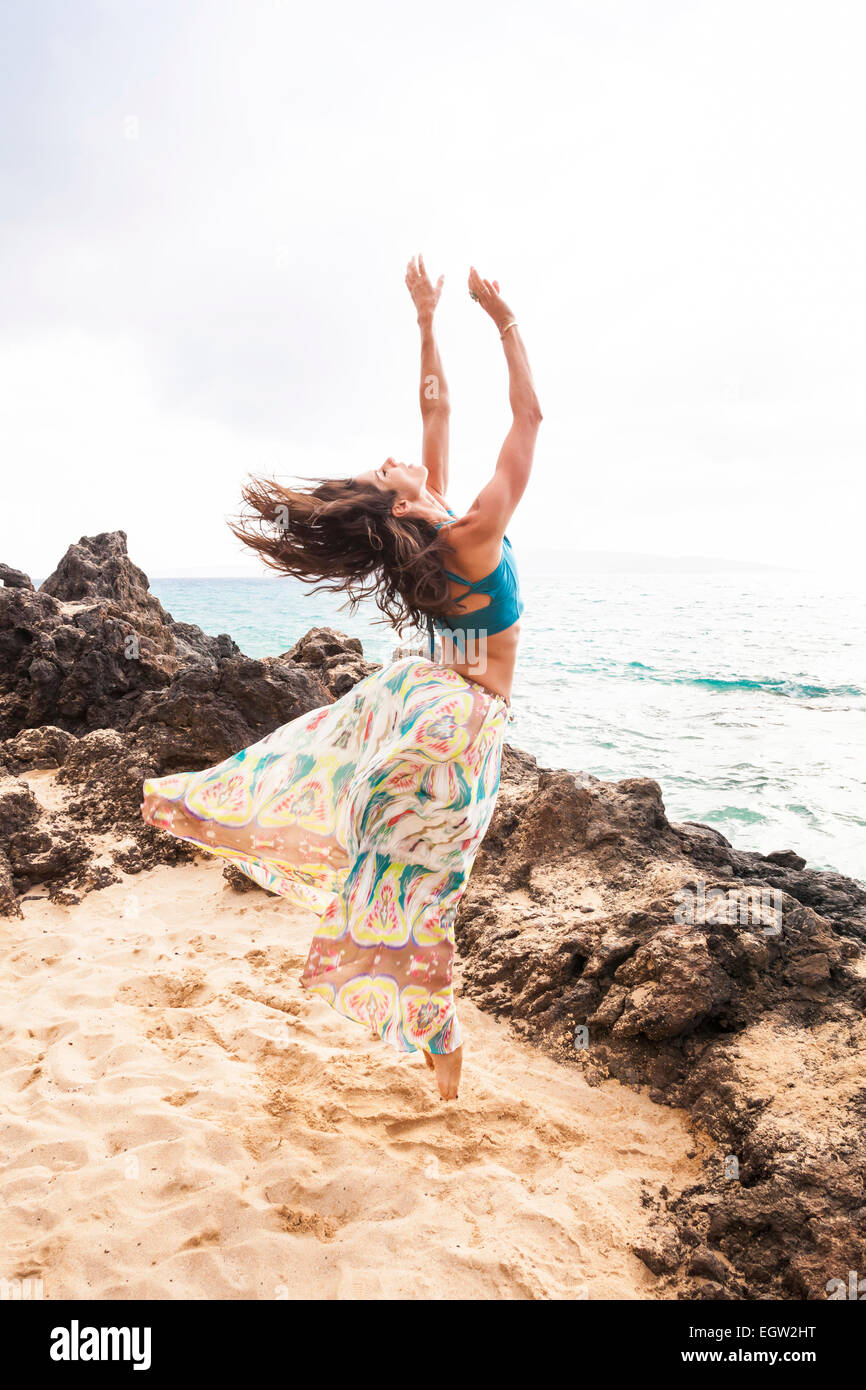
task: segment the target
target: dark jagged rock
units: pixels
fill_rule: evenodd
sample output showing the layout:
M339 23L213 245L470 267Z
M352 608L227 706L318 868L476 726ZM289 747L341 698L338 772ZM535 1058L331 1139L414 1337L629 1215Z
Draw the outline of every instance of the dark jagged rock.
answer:
M103 600L109 609L126 619L141 640L149 643L152 651L174 659L175 647L170 621L158 599L150 593L147 575L128 558L126 533L119 530L82 538L70 547L56 569L41 585L39 592L57 599L62 604L90 604Z
M0 738L9 739L24 729L50 724L74 733L109 724L122 725L128 718L136 700L144 690L166 686L177 666L170 627L152 638L153 625L148 622L148 633L139 632L132 619L112 602L96 599L77 603L61 601L43 591L0 589Z
M7 857L4 852L0 849L0 917L23 916L15 889L12 871Z
M11 773L15 774L32 769L49 769L61 766L70 750L76 743L75 736L50 724L35 729L29 728L0 744L0 765L5 765Z
M5 587L33 590L34 586L29 576L23 572L8 565L0 563L0 581Z
M826 1297L826 1279L863 1261L866 1210L860 1167L866 1122L856 1051L866 1045L866 981L852 969L865 923L866 888L842 876L803 869L801 857L787 850L768 856L738 852L712 827L667 822L658 784L641 778L609 784L587 775L545 771L510 751L504 756L501 797L456 921L466 993L559 1059L581 1066L591 1084L612 1077L632 1086L648 1086L655 1101L684 1107L719 1144L702 1183L670 1205L665 1239L635 1252L678 1293L701 1298ZM809 1048L836 1070L834 1104L815 1103L815 1077L808 1074ZM814 1149L840 1165L816 1187ZM803 1067L787 1075L786 1039L803 1052ZM725 1156L734 1158L741 1177L734 1182L725 1175Z
M16 894L24 894L35 884L66 880L88 862L91 856L91 848L86 838L71 827L61 815L44 812L27 782L8 776L0 776L0 850L7 887L9 878ZM6 900L7 915L12 908Z
M33 827L39 819L40 807L33 793L27 783L5 773L0 773L0 849L5 850L14 835Z
M127 550L127 534L118 530L83 538L70 546L52 574L40 586L40 591L64 602L77 602L102 598L121 604L130 614L136 611L153 622L154 630L164 626L164 611L156 598L149 591L149 581L143 571L130 560Z
M113 852L113 861L126 872L139 872L156 864L184 862L194 858L194 848L184 842L162 834L142 822L140 812L142 784L147 776L159 773L146 746L126 732L112 729L100 729L83 736L68 755L57 779L66 795L64 810L68 822L100 835L121 833L124 837L124 847Z
M776 851L767 855L734 849L721 833L710 827L687 823L672 825L671 829L681 838L684 852L693 864L745 880L758 880L769 890L778 889L833 920L835 930L866 942L866 886L834 871L808 869L803 859L792 850Z
M785 1008L774 1009L741 1034L718 1041L697 1058L679 1093L697 1123L718 1141L718 1152L705 1166L705 1183L684 1193L670 1205L672 1217L733 1266L747 1296L826 1299L830 1280L862 1267L866 1225L862 1171L864 1112L861 1062L866 1036L862 1006L839 1001L794 1022Z
M146 575L127 557L125 532L116 531L83 538L69 549L58 567L36 592L22 588L0 590L0 738L8 739L23 730L50 723L76 735L98 727L127 728L143 694L166 689L178 674L199 665L216 675L221 662L241 655L229 635L210 636L193 624L175 622L150 591Z
M257 883L244 873L233 863L228 863L223 866L222 876L226 883L233 891L243 894L255 891L263 892Z
M213 665L224 659L241 655L239 647L228 634L220 634L214 637L207 634L196 625L174 620L168 615L172 628L177 656L181 663L192 663L198 661Z
M147 749L124 732L112 729L99 729L82 736L70 751L58 776L58 784L70 793L66 806L67 814L76 821L85 823L96 832L106 833L112 830L127 831L135 826L136 817L140 817L141 785L147 774Z
M363 657L363 650L361 642L331 628L320 627L309 630L281 659L292 662L310 669L325 687L333 699L339 698L366 676L382 668L380 664L366 661Z
M36 884L64 883L89 872L92 855L92 848L86 837L71 829L61 816L50 814L41 818L38 826L22 831L12 837L6 849L16 891L23 894Z
M214 667L195 665L180 672L166 689L143 695L127 727L148 750L151 767L161 774L214 765L303 713L331 702L327 691L311 672L275 657L257 660L238 655L221 661Z
M682 1261L684 1251L674 1231L655 1231L652 1241L632 1245L632 1251L656 1276L676 1271Z
M350 637L336 630L326 627L311 628L288 652L283 654L286 659L321 668L329 658L341 656L363 657L363 648L359 639Z

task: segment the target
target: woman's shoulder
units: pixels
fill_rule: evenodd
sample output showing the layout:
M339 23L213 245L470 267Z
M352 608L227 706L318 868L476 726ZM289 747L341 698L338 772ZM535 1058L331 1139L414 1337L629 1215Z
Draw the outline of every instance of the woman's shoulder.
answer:
M498 553L503 537L503 532L479 504L477 499L466 512L461 514L454 511L444 494L435 493L436 498L447 511L451 520L440 525L449 532L449 542L456 549L462 549L489 554L494 551Z
M468 515L458 518L440 533L447 536L449 551L453 557L448 568L454 573L462 575L472 582L490 574L500 562L502 555L502 542L500 537L476 531Z

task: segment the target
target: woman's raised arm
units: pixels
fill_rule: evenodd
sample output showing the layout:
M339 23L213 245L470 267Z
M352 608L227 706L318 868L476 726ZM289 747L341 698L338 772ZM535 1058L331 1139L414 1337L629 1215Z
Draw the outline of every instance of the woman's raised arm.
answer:
M512 311L500 296L498 282L483 280L473 266L469 276L469 291L498 327L505 354L509 376L509 396L513 422L500 451L493 479L486 485L467 514L479 534L501 537L527 486L532 466L537 435L542 416L531 373L527 353Z
M435 286L431 283L421 256L416 261L414 257L407 266L406 283L416 308L421 337L421 378L419 395L423 429L422 442L422 462L428 471L428 487L445 499L448 483L450 405L447 386L434 330L434 316L445 277L440 276Z

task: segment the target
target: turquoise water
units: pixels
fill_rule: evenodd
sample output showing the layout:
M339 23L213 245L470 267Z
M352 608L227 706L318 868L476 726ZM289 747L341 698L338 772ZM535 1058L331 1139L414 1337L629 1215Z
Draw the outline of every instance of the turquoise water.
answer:
M866 881L866 605L852 585L800 574L763 573L738 575L635 575L523 576L526 607L509 738L547 765L587 771L606 779L645 775L660 781L669 817L713 823L738 847L766 852L793 847L814 867L830 867ZM279 655L311 626L325 624L360 637L369 658L387 662L398 639L374 622L375 610L365 609L350 618L331 595L310 596L292 580L266 579L156 579L150 586L175 618L196 623L209 632L229 632L249 656Z

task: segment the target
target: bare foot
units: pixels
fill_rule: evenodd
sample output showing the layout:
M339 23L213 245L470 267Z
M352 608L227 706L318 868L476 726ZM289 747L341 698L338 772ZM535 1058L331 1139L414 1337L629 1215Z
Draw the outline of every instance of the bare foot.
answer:
M458 1098L458 1089L462 1066L463 1050L462 1045L449 1054L441 1055L433 1054L431 1059L440 1093L443 1099L448 1100Z

